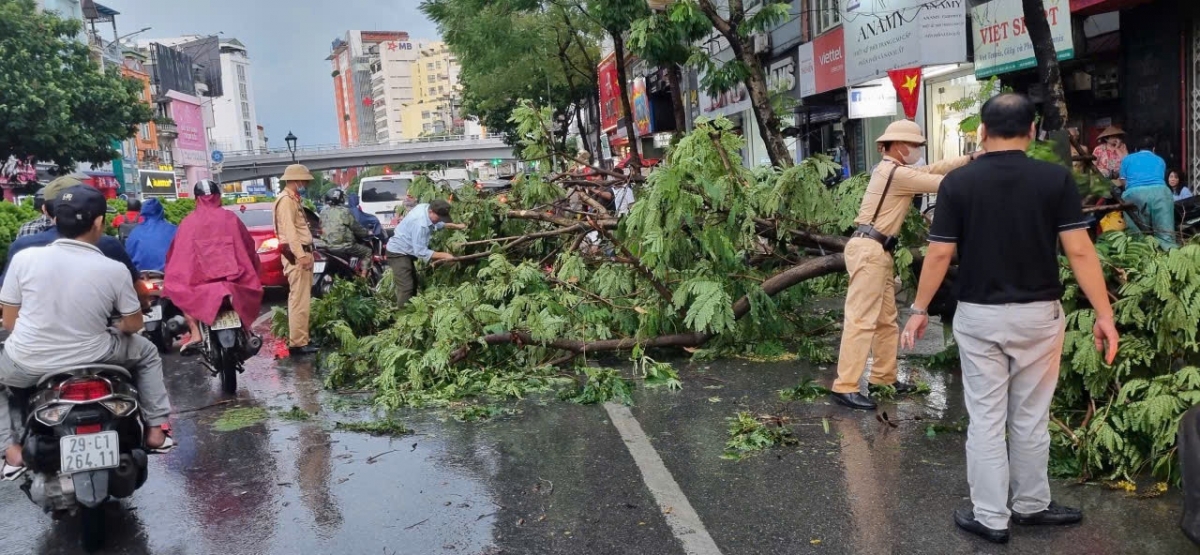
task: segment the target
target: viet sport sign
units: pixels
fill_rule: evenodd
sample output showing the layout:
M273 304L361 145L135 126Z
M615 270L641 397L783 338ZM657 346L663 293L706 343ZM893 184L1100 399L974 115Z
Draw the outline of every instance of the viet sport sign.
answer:
M978 79L1037 66L1032 43L1025 24L1022 0L993 0L973 8L971 14L975 53L975 74ZM1043 0L1057 57L1060 61L1073 58L1074 54L1070 11L1068 0Z

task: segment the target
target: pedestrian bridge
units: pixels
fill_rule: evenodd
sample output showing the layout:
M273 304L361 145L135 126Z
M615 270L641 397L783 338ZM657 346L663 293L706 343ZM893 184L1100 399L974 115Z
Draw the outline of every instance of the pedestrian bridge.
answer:
M491 134L484 136L451 136L414 139L394 143L356 146L324 145L297 148L294 159L314 171L417 162L444 162L464 160L515 160L513 147L505 143L501 134ZM288 149L277 149L225 152L220 168L219 178L223 182L233 182L280 176L294 158Z

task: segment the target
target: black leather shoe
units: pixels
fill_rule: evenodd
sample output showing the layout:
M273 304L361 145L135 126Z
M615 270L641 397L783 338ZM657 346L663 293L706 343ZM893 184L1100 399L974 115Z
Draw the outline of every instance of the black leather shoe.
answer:
M306 356L316 354L319 349L315 346L310 344L300 347L289 347L289 356L294 357Z
M958 509L954 511L954 520L956 525L961 529L978 536L990 542L1000 544L1006 544L1009 540L1009 532L1007 529L1001 530L997 530L989 528L976 520L972 510L964 509Z
M838 403L853 409L866 410L873 410L877 408L877 404L868 397L856 392L852 393L831 393L831 397Z
M1075 524L1081 522L1083 518L1083 514L1080 510L1059 505L1052 501L1045 510L1037 513L1026 515L1021 514L1014 511L1012 514L1012 521L1020 525L1066 525Z

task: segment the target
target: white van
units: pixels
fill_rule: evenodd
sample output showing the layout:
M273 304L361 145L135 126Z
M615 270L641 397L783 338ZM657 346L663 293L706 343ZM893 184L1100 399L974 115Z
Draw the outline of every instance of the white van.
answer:
M397 173L388 175L368 177L360 179L358 194L360 201L360 207L363 212L374 215L378 218L385 229L390 230L394 228L393 222L396 207L404 203L415 177L414 173Z

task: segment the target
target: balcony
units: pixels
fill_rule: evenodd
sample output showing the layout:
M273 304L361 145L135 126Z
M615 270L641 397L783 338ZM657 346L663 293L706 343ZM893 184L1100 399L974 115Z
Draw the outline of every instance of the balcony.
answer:
M174 139L178 137L178 128L176 124L172 119L166 118L159 118L154 121L156 128L159 138Z

